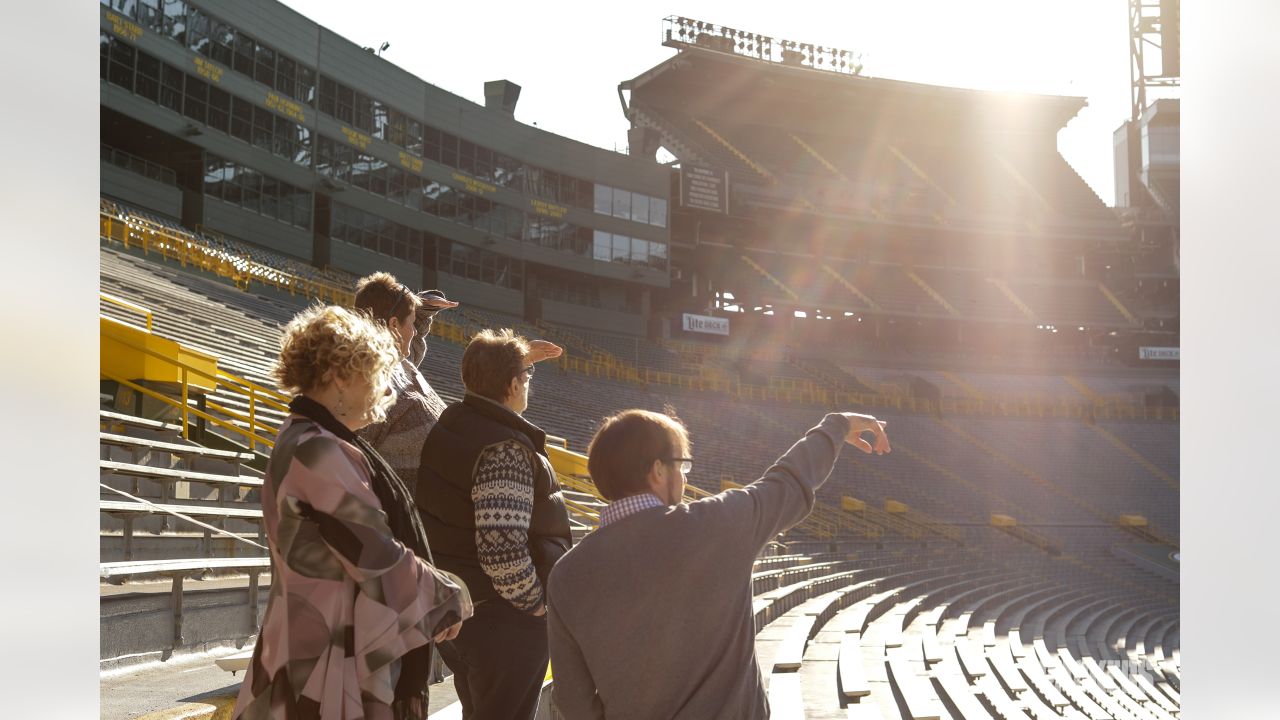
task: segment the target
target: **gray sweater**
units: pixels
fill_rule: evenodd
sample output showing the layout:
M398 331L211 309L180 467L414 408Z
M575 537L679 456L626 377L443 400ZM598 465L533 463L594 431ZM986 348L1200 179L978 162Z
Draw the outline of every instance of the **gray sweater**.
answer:
M568 720L583 718L767 718L770 712L754 650L751 576L754 560L772 538L801 521L813 508L816 490L829 476L850 425L842 415L828 414L753 484L684 505L643 510L589 534L556 564L548 581L550 654L554 677L553 706Z

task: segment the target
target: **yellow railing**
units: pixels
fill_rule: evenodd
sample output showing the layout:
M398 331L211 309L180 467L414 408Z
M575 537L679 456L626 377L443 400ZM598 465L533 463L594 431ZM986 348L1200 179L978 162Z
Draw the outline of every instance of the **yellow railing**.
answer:
M149 334L153 329L153 314L151 310L118 297L105 293L100 293L100 300L139 314L145 317L145 329Z
M349 289L323 280L302 277L242 256L232 255L226 251L208 244L195 234L178 232L170 228L131 215L127 220L100 211L100 235L123 244L126 248L138 247L148 254L155 252L168 259L176 260L184 267L189 265L232 280L237 286L246 289L256 282L294 295L299 294L329 303L352 305L355 294Z
M1009 417L1178 420L1178 408L1150 408L1108 397L1093 404L1033 398L996 398L942 397L940 406L923 399L841 391L790 378L772 377L764 387L722 377L686 374L637 367L604 352L593 349L591 360L566 354L554 361L563 369L587 376L632 383L662 385L686 390L724 394L737 400L863 407L870 409L890 409L919 413L941 413ZM351 306L355 297L349 289L323 281L302 277L227 252L204 243L197 235L181 233L132 215L127 221L102 211L101 234L128 247L136 247L226 277L245 289L253 282L328 302ZM432 333L457 344L465 344L469 336L464 327L437 316ZM718 348L668 340L664 344L678 351L718 354Z
M165 355L127 338L117 336L112 338L112 342L175 369L180 379L176 382L177 398L143 386L134 380L102 367L100 375L133 391L161 402L175 409L180 417L183 438L189 439L193 418L201 419L245 439L247 447L253 452L260 445L271 449L278 426L265 420L258 412L260 408L266 407L282 412L288 412L286 396L219 369L212 373L189 363ZM224 391L244 398L248 407L248 413L226 407L206 398L204 410L192 406L192 389L199 379L211 381L208 385L220 385Z

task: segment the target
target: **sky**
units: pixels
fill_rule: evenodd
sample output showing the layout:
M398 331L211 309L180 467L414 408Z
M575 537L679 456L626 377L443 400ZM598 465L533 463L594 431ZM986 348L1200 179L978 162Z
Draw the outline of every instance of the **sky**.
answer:
M677 14L745 31L862 53L863 75L956 87L1085 97L1089 104L1058 133L1058 150L1108 205L1114 204L1113 132L1129 115L1128 3L1124 0L875 0L788 0L785 4L747 1L691 0L682 3L516 2L410 2L391 0L283 0L286 5L355 43L375 47L390 42L382 57L436 86L481 104L485 80L507 79L523 87L514 117L519 121L599 147L625 151L627 124L616 86L672 56L676 51L661 45L662 18Z

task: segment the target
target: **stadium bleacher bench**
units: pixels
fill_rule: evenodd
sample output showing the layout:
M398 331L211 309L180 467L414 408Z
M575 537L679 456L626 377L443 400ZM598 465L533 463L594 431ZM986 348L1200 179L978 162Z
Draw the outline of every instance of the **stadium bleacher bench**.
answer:
M772 672L776 673L793 672L801 667L806 644L812 632L816 619L815 615L799 614L791 625L787 627L780 643L775 651L772 667Z
M1016 697L1027 691L1029 687L1014 663L1013 657L1009 654L1007 647L987 649L987 659L990 665L995 669L996 675L1012 696Z
M1061 714L1061 709L1069 705L1069 701L1052 683L1049 677L1039 665L1036 659L1032 657L1026 657L1015 664L1027 679L1034 690L1034 696L1043 698L1046 703L1054 708L1055 714Z
M855 633L846 633L840 645L838 660L838 675L841 694L846 698L851 699L871 695L871 686L867 679L863 665L862 650L860 636Z
M968 684L961 675L953 673L941 673L936 677L944 693L949 697L959 714L959 720L988 720L992 717L981 704Z
M994 677L986 674L975 683L979 691L995 708L998 716L1006 720L1034 720L1011 700Z
M123 528L123 540L126 562L132 562L132 552L134 536L134 518L141 516L155 516L170 517L175 513L180 513L191 517L220 520L233 519L256 523L258 544L265 544L264 528L261 510L210 506L150 504L132 501L99 500L99 512L121 517ZM212 531L207 528L203 528L206 553L211 552Z
M168 483L181 481L202 483L214 485L226 485L250 487L261 487L263 483L261 478L250 476L217 474L186 470L181 470L105 460L99 460L100 472L144 478L167 482L164 487L168 487Z
M171 605L173 616L173 648L183 645L183 593L185 577L213 570L245 570L249 577L249 626L256 628L258 623L259 593L259 577L262 572L270 570L270 557L249 557L245 558L214 558L135 561L100 563L100 579L109 582L118 582L128 577L160 575L171 577Z
M174 455L188 457L200 457L241 463L252 461L255 456L250 453L216 449L195 445L186 445L104 432L100 432L99 439L100 444L114 445L119 447L134 448L165 452Z
M131 426L159 432L171 432L176 434L181 432L181 426L111 411L101 410L99 413L100 425L109 423L124 426Z
M894 652L890 654L887 660L891 681L895 683L905 702L910 720L940 720L944 713L939 699L930 684L914 672L913 667L903 653Z
M954 648L964 674L973 681L988 674L989 667L981 652L964 637L957 637Z
M800 674L793 672L784 672L771 675L768 691L768 699L772 718L796 720L804 720L805 716Z

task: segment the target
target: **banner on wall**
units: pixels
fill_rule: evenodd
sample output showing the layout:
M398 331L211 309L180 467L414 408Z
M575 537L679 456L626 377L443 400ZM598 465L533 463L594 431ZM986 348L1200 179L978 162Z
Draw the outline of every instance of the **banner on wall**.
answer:
M1176 361L1180 360L1180 347L1157 347L1141 346L1139 349L1139 356L1141 360L1145 360Z
M683 330L687 332L695 332L729 336L729 319L717 317L697 315L685 313L683 317Z

